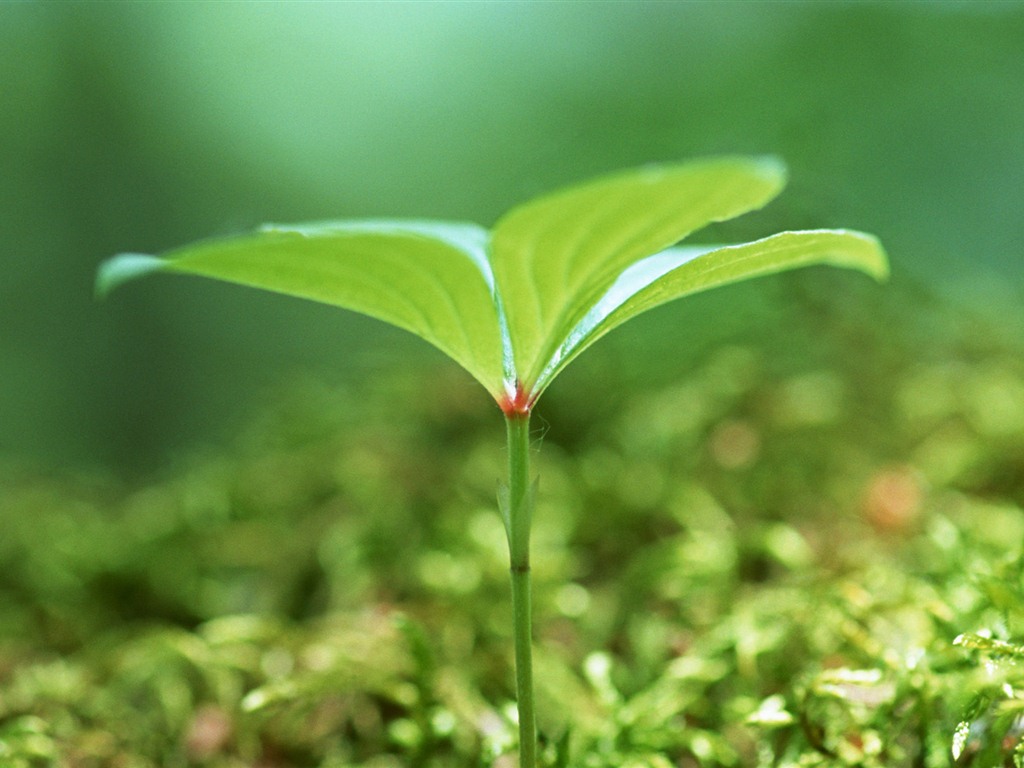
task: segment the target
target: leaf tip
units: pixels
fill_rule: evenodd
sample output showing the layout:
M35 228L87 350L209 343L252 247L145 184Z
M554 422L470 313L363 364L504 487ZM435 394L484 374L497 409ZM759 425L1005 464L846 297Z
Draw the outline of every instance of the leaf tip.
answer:
M877 260L872 275L878 282L887 282L891 275L891 268L888 256L881 244L876 239L877 247Z
M783 159L776 155L765 155L755 158L755 161L766 177L777 182L778 184L783 185L787 182L789 173L787 165Z
M105 298L115 289L124 283L149 274L164 268L166 264L164 260L151 255L131 253L125 253L112 257L101 264L97 271L95 286L95 295L99 298Z
M878 282L887 282L891 275L890 261L886 252L879 239L873 235L861 232L855 233L864 240L867 248L862 265L863 270Z
M888 256L879 239L871 234L856 230L842 229L816 231L823 234L838 237L837 249L834 253L835 258L830 262L835 266L846 267L856 269L881 283L887 282L890 277L890 264Z

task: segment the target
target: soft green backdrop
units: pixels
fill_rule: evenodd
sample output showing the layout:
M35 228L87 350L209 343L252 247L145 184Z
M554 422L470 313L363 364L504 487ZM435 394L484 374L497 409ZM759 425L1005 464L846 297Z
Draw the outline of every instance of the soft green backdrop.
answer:
M189 445L221 436L296 372L332 379L375 376L398 366L442 363L426 344L366 319L318 306L201 281L161 278L130 287L100 305L90 295L96 263L117 251L159 252L191 240L273 221L372 216L467 219L490 225L504 209L535 194L601 172L649 162L725 152L777 153L791 165L791 186L772 207L713 233L744 240L786 228L849 226L878 234L888 248L897 273L894 290L940 297L971 313L996 313L999 326L1018 330L1024 234L1024 4L1013 2L834 3L30 3L0 5L0 456L74 466L115 466L122 472L151 471ZM779 280L734 287L663 310L614 335L585 356L684 368L688 355L755 325L770 333L791 294ZM852 276L809 284L825 301L863 278ZM553 388L582 387L589 369L583 365Z

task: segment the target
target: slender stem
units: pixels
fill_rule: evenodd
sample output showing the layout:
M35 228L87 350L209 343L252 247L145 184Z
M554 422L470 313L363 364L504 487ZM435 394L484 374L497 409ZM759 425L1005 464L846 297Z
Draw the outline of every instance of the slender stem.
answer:
M530 560L530 533L533 503L533 494L529 474L529 414L511 414L506 420L507 429L509 473L507 495L504 512L509 548L512 594L519 737L520 768L536 768L536 738L532 662L532 638Z

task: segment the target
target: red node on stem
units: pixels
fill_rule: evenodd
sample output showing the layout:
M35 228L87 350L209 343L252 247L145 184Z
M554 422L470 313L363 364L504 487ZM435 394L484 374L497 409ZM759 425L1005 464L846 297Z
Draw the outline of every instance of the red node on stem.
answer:
M516 381L514 391L510 386L506 391L498 400L499 406L507 418L524 418L528 417L535 401L535 397L531 396L524 388L520 382Z

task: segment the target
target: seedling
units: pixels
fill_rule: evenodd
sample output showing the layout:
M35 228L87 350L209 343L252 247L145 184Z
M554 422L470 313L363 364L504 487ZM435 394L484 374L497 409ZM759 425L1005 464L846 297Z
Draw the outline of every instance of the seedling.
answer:
M529 467L530 416L541 394L576 356L618 325L660 304L715 286L817 263L859 269L880 280L888 275L887 259L875 237L850 230L788 231L746 244L723 246L676 246L678 242L711 222L729 219L764 205L785 186L785 168L776 159L728 157L627 171L556 192L511 209L490 231L474 224L412 220L337 221L290 226L269 224L253 234L201 242L172 251L162 258L137 254L118 255L100 266L96 286L101 295L131 279L157 271L196 274L311 299L369 315L417 334L459 363L491 393L505 417L508 449L508 480L499 487L498 504L507 535L510 559L521 768L537 765L531 645L530 529L536 489Z

